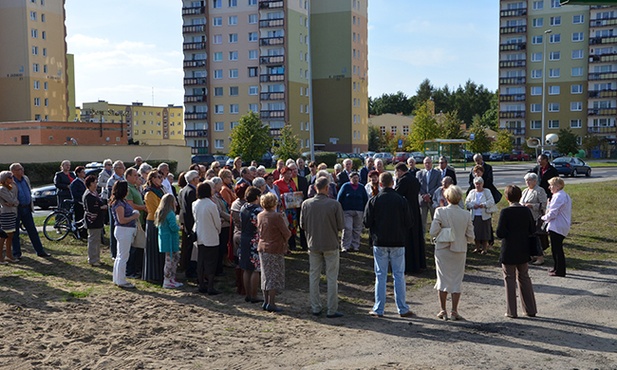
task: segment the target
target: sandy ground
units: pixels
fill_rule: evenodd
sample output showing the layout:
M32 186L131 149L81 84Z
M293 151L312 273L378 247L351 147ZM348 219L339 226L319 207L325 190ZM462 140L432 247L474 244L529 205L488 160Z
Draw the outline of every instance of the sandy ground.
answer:
M124 291L107 284L83 298L56 299L67 294L47 279L32 279L30 286L18 288L20 275L0 275L0 369L271 369L275 368L342 369L617 369L617 263L609 261L591 271L570 271L567 278L548 277L545 267L532 267L531 271L539 311L538 318L505 319L505 298L500 269L497 265L472 268L465 277L464 290L459 311L466 321L440 321L435 316L439 309L436 292L429 286L419 287L409 283L407 299L417 316L409 319L397 317L390 286L385 318L374 318L367 315L371 307L372 286L356 286L342 277L341 292L357 298L341 302L340 309L346 316L338 319L311 316L309 309L306 276L301 274L280 297L281 314L267 313L255 304L245 303L243 297L231 292L213 297L199 295L193 285L174 292L146 285L135 291ZM75 272L89 274L89 283L108 282L110 269L109 265L105 269ZM55 261L29 258L42 267ZM76 277L70 286L79 288L81 278Z

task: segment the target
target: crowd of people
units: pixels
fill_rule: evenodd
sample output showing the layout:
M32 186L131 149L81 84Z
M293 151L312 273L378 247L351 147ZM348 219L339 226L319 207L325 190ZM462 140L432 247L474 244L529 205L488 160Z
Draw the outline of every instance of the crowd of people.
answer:
M439 158L438 167L433 167L433 158L425 157L422 169L417 168L414 158L396 165L392 175L380 159L367 158L362 168L355 170L351 159L345 159L330 172L327 165L298 159L278 160L272 173L254 163L246 167L239 156L223 166L217 161L208 166L194 164L179 175L177 192L167 163L154 168L137 156L134 166L127 169L122 161L106 159L98 176L85 176L85 168L80 166L71 171L71 163L64 160L54 178L60 208L72 202L75 219L84 221L88 243L88 264L101 266L100 254L105 224L110 224L110 252L113 263L113 283L128 290L136 287L126 279L143 279L173 289L184 286L176 278L176 270L183 271L186 279L197 279L199 292L209 295L221 294L214 281L228 266L235 270L237 291L250 303L260 303L265 311L280 312L275 296L285 287L285 255L299 249L309 251L309 285L311 310L315 316L323 313L319 290L320 274L325 271L327 287L326 317L341 317L338 307L338 281L340 254L359 251L362 231L367 228L374 259L375 285L375 303L369 314L376 317L384 316L388 268L392 271L397 312L402 318L414 315L406 301L405 274L418 274L426 269L426 232L434 239L440 319L462 320L458 311L466 260L468 243L474 244L473 253L487 254L496 237L502 240L500 255L507 295L507 317L516 317L516 281L519 286L525 315L534 316L537 312L527 263L541 265L550 240L555 265L549 275L566 276L563 242L570 228L571 200L564 190L564 183L544 155L538 156L538 165L525 175L526 189L508 185L504 193L509 206L501 211L495 233L491 223L502 195L493 184L492 167L476 154L466 194L457 183L456 173L444 157ZM43 247L33 222L29 180L20 164L16 163L0 173L0 263L18 262L21 257L18 224L23 224L38 256L50 257ZM452 307L448 316L446 305L448 292L452 298Z

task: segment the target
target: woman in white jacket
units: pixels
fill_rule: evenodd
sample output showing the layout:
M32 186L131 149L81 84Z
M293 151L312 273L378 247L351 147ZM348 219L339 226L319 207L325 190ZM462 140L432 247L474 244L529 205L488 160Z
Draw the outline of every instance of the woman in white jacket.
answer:
M214 288L214 279L216 271L219 248L219 234L221 230L221 221L217 205L210 199L212 196L212 189L210 185L206 183L200 183L197 187L197 199L192 206L192 210L195 222L193 227L193 231L196 235L196 241L198 248L198 258L197 271L199 287L199 292L214 295L221 293Z
M466 199L466 208L470 210L473 218L474 231L475 237L475 248L472 253L486 254L488 249L488 243L491 238L491 220L492 214L495 210L495 201L489 189L484 189L484 180L480 177L475 177L473 181L475 187L476 188L470 191Z

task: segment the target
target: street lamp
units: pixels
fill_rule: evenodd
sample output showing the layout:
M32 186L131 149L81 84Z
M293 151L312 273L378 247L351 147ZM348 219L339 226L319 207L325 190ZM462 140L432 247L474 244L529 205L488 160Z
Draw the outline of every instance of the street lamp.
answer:
M542 54L543 59L542 80L542 98L541 121L541 136L540 140L541 144L541 153L544 153L545 135L545 114L546 106L545 102L546 96L546 67L547 53L546 55L547 36L552 32L551 28L544 31L543 44L543 56Z

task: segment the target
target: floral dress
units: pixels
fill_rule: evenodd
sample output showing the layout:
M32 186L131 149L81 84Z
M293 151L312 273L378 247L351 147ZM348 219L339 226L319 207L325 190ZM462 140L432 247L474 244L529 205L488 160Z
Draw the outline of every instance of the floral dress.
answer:
M242 206L240 214L241 220L241 237L239 259L239 265L241 269L248 271L260 271L260 261L257 249L259 240L259 234L257 226L257 215L263 210L260 206L256 204L247 203Z
M283 203L284 211L286 216L289 223L289 228L292 233L292 236L295 236L298 225L299 214L300 210L299 208L286 208L284 202ZM297 190L296 186L294 181L292 180L287 184L283 178L274 182L274 184L279 188L281 196L286 193L291 192L296 192Z

